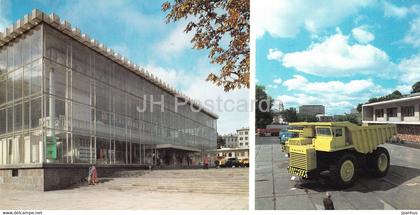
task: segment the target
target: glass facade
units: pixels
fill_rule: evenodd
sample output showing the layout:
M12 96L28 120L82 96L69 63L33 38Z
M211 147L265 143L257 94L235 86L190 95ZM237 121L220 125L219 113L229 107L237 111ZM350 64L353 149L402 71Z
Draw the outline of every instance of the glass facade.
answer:
M170 144L190 147L204 151L216 149L216 119L206 113L193 111L189 105L182 102L176 97L104 56L46 24L41 24L0 49L0 165L48 162L59 163L138 164L152 164L156 145L161 144Z

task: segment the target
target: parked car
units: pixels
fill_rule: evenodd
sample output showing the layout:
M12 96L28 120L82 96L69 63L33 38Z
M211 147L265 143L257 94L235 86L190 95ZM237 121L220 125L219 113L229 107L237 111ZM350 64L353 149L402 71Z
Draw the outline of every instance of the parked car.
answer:
M286 141L290 138L294 138L298 137L298 133L292 132L287 131L289 130L282 130L279 135L280 144L284 145Z
M243 167L249 167L249 158L244 158L240 160L240 166Z
M238 158L228 158L228 159L225 164L225 167L238 167L240 166L240 162L239 162Z
M221 167L225 167L226 159L225 157L218 157L215 163L215 165Z

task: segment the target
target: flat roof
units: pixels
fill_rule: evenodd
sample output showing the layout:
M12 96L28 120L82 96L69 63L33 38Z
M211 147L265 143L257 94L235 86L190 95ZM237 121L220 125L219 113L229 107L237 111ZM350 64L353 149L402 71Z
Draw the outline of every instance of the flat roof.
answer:
M420 99L420 95L416 95L414 96L406 97L398 99L391 100L378 102L366 104L362 105L362 107L368 106L372 106L386 104L401 102L404 102L413 100Z
M148 71L129 60L125 57L104 45L97 40L90 38L86 33L81 33L80 29L71 26L71 24L67 21L60 21L60 17L53 13L49 15L37 9L33 9L31 13L27 14L22 18L17 20L14 24L4 29L4 31L0 32L0 48L8 44L18 37L34 27L42 23L45 23L76 40L118 64L124 67L130 71L142 77L155 85L171 94L184 100L189 104L198 108L203 112L217 120L218 115L209 110L181 92L163 81Z
M302 106L298 106L301 107L326 107L323 105L300 105Z
M239 129L236 130L239 131L249 130L249 128L241 128Z

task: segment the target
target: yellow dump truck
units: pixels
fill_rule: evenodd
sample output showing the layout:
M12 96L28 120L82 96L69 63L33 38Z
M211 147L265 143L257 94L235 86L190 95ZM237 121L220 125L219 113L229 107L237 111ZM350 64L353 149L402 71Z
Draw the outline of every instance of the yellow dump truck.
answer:
M357 179L358 173L361 170L369 171L374 177L382 177L386 175L389 169L390 159L388 151L379 145L389 141L396 133L396 125L390 125L358 126L349 122L302 122L298 123L290 123L289 125L295 128L289 132L294 132L300 135L295 138L289 138L286 142L285 150L289 153L289 158L288 173L309 179L314 178L329 172L329 177L333 185L343 188L352 186Z

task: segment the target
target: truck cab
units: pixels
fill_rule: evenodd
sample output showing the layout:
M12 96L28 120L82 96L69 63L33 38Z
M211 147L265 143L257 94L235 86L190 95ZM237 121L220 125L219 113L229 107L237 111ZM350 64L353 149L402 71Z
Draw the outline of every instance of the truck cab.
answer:
M350 142L347 138L346 133L346 127L341 127L321 126L317 126L315 127L316 135L314 141L314 145L316 150L319 151L331 152L333 151L342 150L346 148L351 148L351 146Z

